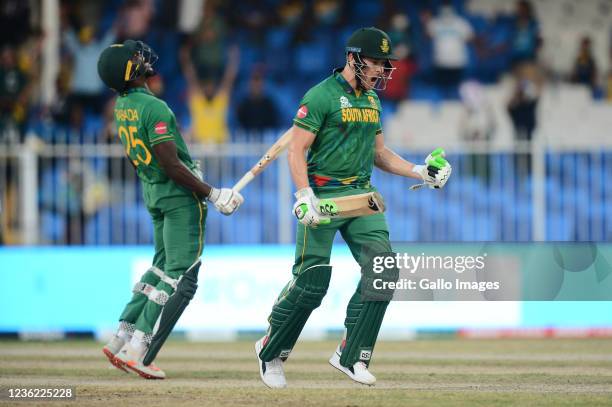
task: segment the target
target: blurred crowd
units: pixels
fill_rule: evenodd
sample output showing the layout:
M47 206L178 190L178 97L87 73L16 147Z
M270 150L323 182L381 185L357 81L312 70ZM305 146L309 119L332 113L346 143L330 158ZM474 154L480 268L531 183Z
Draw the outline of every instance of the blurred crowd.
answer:
M186 136L191 142L220 143L265 131L289 126L297 102L306 89L330 74L332 68L344 64L344 43L352 31L360 26L376 25L389 33L399 59L393 80L381 95L386 113L391 115L398 103L405 100L439 100L464 98L471 91L461 92L461 83L493 84L508 73L515 78L516 90L508 102L508 112L516 128L517 138L530 139L535 125L534 111L542 85L547 77L560 74L549 70L541 61L540 50L544 47L538 19L529 0L517 0L513 12L484 17L467 13L467 0L396 1L342 0L244 0L237 2L214 0L121 0L80 2L64 0L60 2L61 49L59 74L55 82L55 101L46 105L41 102L41 68L45 35L40 26L40 10L31 10L31 2L4 0L0 9L0 139L4 143L19 142L29 130L49 143L78 143L109 138L113 94L104 88L97 76L96 64L99 53L109 44L131 38L144 40L161 55L157 65L159 75L150 79L150 89L168 102L176 113ZM587 86L595 99L612 99L612 74L596 64L592 49L592 38L584 37L576 44L566 44L576 48L575 62L560 79Z

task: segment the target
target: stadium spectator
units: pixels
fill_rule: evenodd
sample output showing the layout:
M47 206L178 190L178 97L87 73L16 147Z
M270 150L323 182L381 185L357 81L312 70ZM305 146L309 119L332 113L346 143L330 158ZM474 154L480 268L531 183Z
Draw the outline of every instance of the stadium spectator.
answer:
M96 39L94 35L94 27L90 25L85 25L80 29L78 36L71 28L64 33L64 45L70 54L73 60L73 68L69 90L69 100L68 102L70 111L79 110L86 110L93 114L99 114L103 108L104 98L104 87L97 74L97 60L101 51L113 43L116 38L116 29L114 27L107 31L101 39ZM73 112L74 115L82 115L83 113Z
M404 13L395 13L390 18L388 24L384 24L388 27L388 34L393 44L406 46L409 53L413 53L413 38L410 19L408 15Z
M453 98L457 96L458 85L462 81L468 62L468 42L472 40L474 35L470 23L465 19L456 13L450 1L446 0L441 6L437 17L431 19L424 13L426 29L433 42L433 54L435 74L435 81L442 91L445 98Z
M475 81L467 81L461 85L459 92L463 108L464 108L459 128L461 133L462 139L466 141L484 141L491 140L494 135L496 127L496 122L492 104L485 92L481 84Z
M393 112L398 102L409 98L410 90L410 81L417 69L416 64L409 52L407 45L401 44L395 48L395 54L398 58L398 60L393 62L393 66L396 68L392 75L393 81L388 82L386 89L380 92L381 98L386 102L391 102L384 105L392 108Z
M607 93L607 98L608 102L612 102L612 68L608 73L606 81Z
M612 25L609 32L609 41L608 45L609 47L609 62L610 67L607 74L606 83L606 90L607 100L611 102L612 102Z
M278 8L277 13L279 17L281 24L286 27L293 27L297 26L302 19L305 12L305 5L303 1L297 0L287 0L280 2Z
M473 145L477 148L481 146L489 147L496 130L496 122L492 104L481 85L475 81L466 81L460 87L459 92L463 109L460 117L459 128L460 136L467 145ZM481 178L485 183L488 183L491 170L490 162L488 153L481 150L473 154L466 155L467 167L465 172Z
M238 121L241 128L249 133L258 132L262 132L268 129L276 128L279 124L279 118L277 106L272 98L265 92L264 83L264 78L262 72L254 71L251 76L249 83L249 91L245 98L239 104L237 110Z
M394 107L399 102L409 98L410 88L410 81L417 69L416 63L412 51L412 38L410 30L410 21L407 15L403 13L395 13L390 19L390 28L388 33L393 44L397 44L395 47L395 54L399 59L392 64L396 69L393 73L393 80L388 83L386 89L379 94L385 101L392 102L390 107Z
M590 37L585 36L581 39L578 53L574 61L574 64L571 76L571 81L574 83L585 85L589 87L592 91L596 90L598 73L596 62L593 55L592 46L592 41Z
M343 14L342 11L342 5L340 1L336 0L315 0L313 5L314 13L315 18L318 25L328 27L335 26L342 21Z
M205 1L203 14L201 22L195 32L191 37L186 46L185 52L189 55L190 62L193 66L198 80L210 79L214 81L220 80L224 70L224 64L226 41L226 34L227 28L224 19L219 15L215 1Z
M150 30L151 21L154 15L153 0L127 0L120 10L118 17L118 42L122 42L127 39L144 40L144 38Z
M0 139L3 143L10 142L18 142L27 118L29 103L29 97L32 87L26 71L18 65L16 49L9 45L5 45L0 52Z
M218 82L214 77L198 78L194 67L184 49L181 55L181 63L188 86L188 95L191 120L191 135L193 139L203 143L223 143L227 141L229 134L227 120L231 94L239 63L239 50L238 46L232 46L228 53L228 58L222 80Z
M534 13L533 8L530 2L526 0L521 0L516 3L516 8L513 25L513 30L511 40L511 61L513 66L525 62L531 62L536 61L539 49L541 48L542 42L540 34L539 25Z
M0 46L10 45L14 47L23 43L29 36L31 32L31 12L30 8L32 3L21 0L2 0L0 8Z
M514 79L514 88L513 93L508 104L508 112L513 123L515 139L517 142L517 151L523 151L516 156L516 164L519 171L523 176L530 174L531 170L531 164L530 143L533 137L533 133L537 126L537 117L536 110L541 93L543 84L541 74L537 65L530 63L523 63L515 68L513 73Z
M276 8L271 6L270 2L258 0L244 0L231 3L231 6L225 6L225 12L232 27L233 28L240 31L246 31L246 35L245 40L256 46L262 46L265 38L266 29L275 24L278 20L276 12Z

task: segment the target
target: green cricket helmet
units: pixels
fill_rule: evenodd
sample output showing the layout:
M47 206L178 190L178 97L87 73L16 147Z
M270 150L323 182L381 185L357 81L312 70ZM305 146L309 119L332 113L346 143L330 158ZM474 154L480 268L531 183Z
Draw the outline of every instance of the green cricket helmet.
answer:
M391 77L393 70L395 70L390 61L399 59L393 53L391 41L387 33L375 27L366 27L358 29L349 38L346 45L346 55L352 54L355 60L354 64L355 74L361 83L360 86L365 89L369 88L377 90L384 90ZM365 69L368 65L362 58L376 59L386 61L382 70L379 75L365 75ZM363 85L371 84L367 87Z
M128 82L143 76L148 77L152 76L156 73L152 67L159 57L148 45L141 41L127 40L122 44L114 44L106 48L100 55L97 66L99 76L104 83L110 88L118 92L124 91Z

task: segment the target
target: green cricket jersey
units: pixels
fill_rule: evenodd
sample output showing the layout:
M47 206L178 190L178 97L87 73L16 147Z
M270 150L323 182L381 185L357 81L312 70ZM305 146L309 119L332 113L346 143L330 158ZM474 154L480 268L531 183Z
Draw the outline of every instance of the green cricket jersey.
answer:
M294 120L294 124L315 134L316 138L310 148L307 159L309 182L315 192L326 192L357 188L370 189L370 179L374 161L376 135L382 132L380 117L381 107L377 94L372 90L361 92L355 92L347 81L341 75L341 69L336 69L332 75L309 90L303 98Z
M135 88L119 95L115 103L114 114L119 137L125 148L126 154L136 168L137 174L143 184L145 201L148 206L157 206L160 202L172 205L183 201L187 198L192 201L194 194L170 180L156 159L153 153L153 146L168 141L175 141L178 159L195 174L197 166L191 158L186 145L178 129L175 116L166 103L152 94L146 88Z

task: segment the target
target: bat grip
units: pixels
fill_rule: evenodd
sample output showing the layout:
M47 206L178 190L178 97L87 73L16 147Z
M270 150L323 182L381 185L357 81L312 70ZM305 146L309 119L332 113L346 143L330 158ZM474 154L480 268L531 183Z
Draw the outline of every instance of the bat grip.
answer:
M248 171L233 187L232 189L237 192L238 192L244 188L250 181L254 179L254 175L252 171Z

